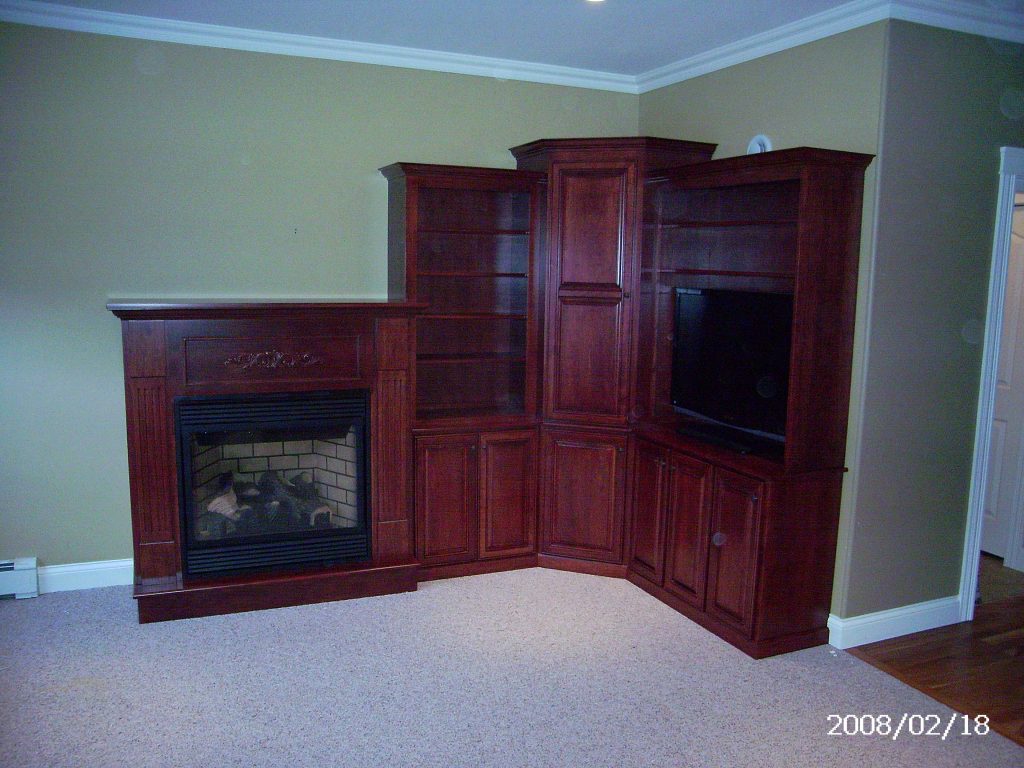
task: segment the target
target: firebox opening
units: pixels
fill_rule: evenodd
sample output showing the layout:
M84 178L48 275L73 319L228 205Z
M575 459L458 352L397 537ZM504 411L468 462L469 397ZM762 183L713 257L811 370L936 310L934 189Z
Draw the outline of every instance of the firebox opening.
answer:
M324 565L370 559L367 443L368 420L366 392L337 392L180 398L175 404L179 453L179 471L184 574L200 574Z

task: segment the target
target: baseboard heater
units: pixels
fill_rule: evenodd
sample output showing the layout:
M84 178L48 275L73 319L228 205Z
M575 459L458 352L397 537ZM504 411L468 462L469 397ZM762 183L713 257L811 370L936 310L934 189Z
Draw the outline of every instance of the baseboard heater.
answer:
M32 557L0 560L0 596L12 595L17 599L33 597L38 597L38 576L37 559Z

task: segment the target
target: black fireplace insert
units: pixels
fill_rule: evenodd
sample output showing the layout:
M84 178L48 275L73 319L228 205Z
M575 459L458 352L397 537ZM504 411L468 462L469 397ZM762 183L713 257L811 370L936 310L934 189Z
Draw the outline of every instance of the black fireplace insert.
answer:
M369 421L367 392L351 391L177 398L175 408L184 575L207 575L317 567L370 559L368 440Z

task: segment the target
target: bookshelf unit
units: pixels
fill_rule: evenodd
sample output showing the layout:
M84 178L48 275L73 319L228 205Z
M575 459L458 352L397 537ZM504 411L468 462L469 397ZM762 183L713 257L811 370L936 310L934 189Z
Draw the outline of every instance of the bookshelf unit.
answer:
M541 207L541 175L494 169L400 163L380 169L389 182L390 216L389 296L428 305L416 320L415 421L417 426L462 421L529 418L536 412L536 347L539 280L535 260L536 236Z

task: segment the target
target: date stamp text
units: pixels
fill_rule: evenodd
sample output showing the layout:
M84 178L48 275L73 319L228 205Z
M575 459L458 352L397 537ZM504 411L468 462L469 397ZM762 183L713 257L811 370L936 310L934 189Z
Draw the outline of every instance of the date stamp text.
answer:
M989 716L981 714L975 716L953 713L947 717L934 714L918 714L904 713L900 715L866 714L829 714L827 718L829 725L828 736L869 736L887 738L894 741L901 737L935 737L944 741L948 738L959 736L984 736L990 732Z

